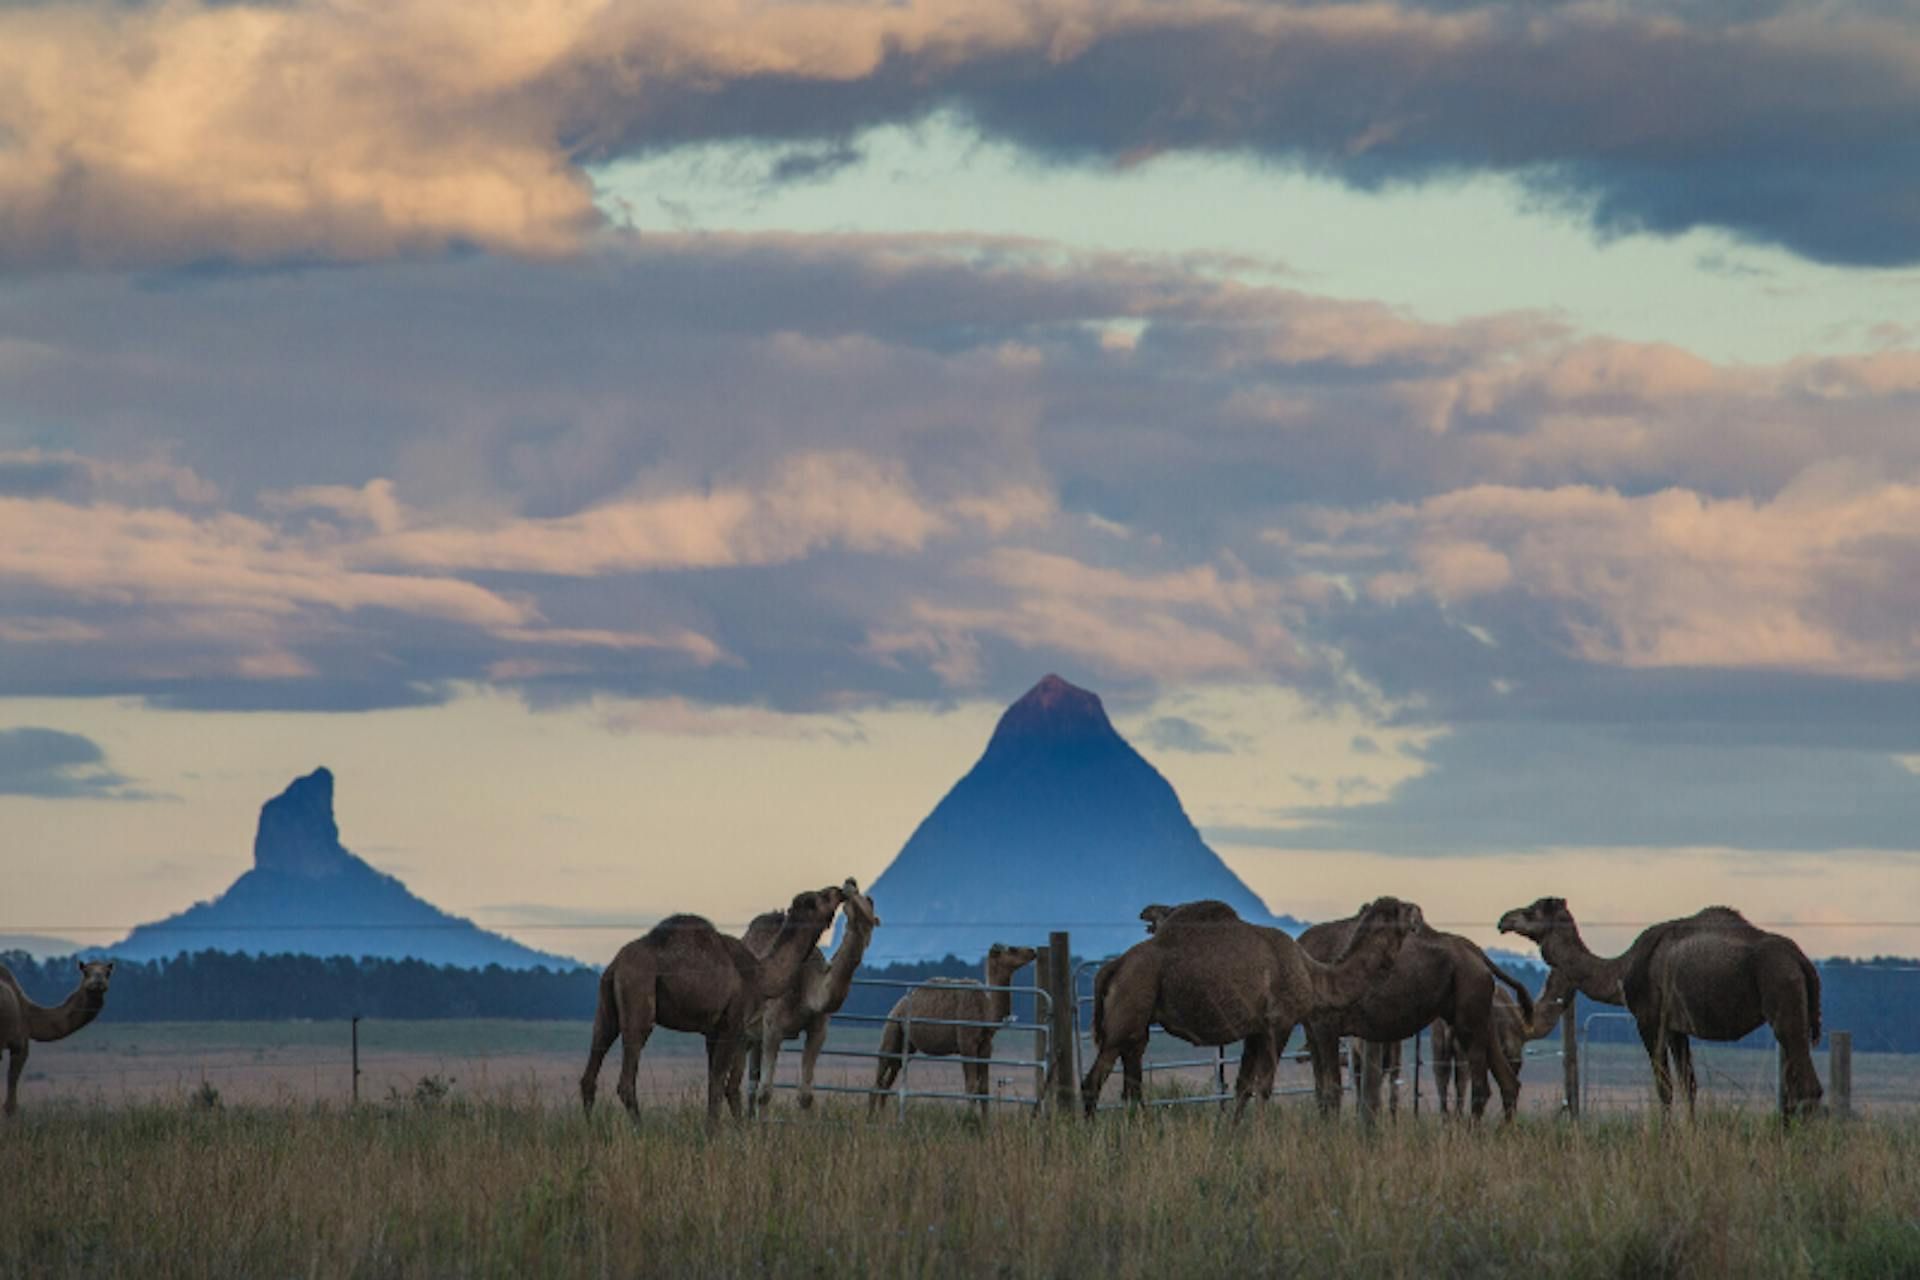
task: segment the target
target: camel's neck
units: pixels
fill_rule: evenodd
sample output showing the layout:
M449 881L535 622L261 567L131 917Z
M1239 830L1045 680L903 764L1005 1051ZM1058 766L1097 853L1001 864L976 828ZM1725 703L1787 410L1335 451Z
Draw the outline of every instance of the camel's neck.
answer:
M73 1034L96 1018L104 1006L104 994L81 987L76 989L59 1005L48 1007L23 1000L27 1030L31 1041L57 1041Z
M1580 993L1593 1001L1619 1006L1625 1002L1620 986L1627 966L1628 954L1606 959L1594 954L1583 941L1576 927L1567 925L1554 928L1540 943L1541 954L1552 970L1562 971Z
M849 916L845 935L827 970L821 987L808 1004L822 1012L830 1014L839 1010L848 996L852 982L872 936L873 924L861 918Z
M1344 1009L1358 1002L1392 970L1399 948L1398 939L1381 930L1361 938L1348 953L1332 964L1321 964L1302 952L1312 984L1314 1004L1327 1008Z
M1004 988L1010 985L1014 972L997 973L990 967L986 972L988 1020L1004 1022L1011 1013L1011 991L993 988Z
M789 922L783 925L772 947L761 962L761 988L763 996L771 998L791 990L808 958L812 955L820 930L810 931Z

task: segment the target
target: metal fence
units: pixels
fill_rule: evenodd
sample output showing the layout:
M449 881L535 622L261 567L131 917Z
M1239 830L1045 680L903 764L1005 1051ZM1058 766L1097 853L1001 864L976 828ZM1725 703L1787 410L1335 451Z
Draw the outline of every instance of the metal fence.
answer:
M835 1048L831 1036L819 1056L875 1062L876 1077L882 1062L898 1062L898 1072L885 1093L895 1101L897 1115L904 1118L909 1102L915 1099L1010 1104L1033 1108L1045 1102L1045 1080L1049 1062L1051 1000L1048 992L1036 985L937 984L899 980L855 979L852 986L869 990L899 990L905 995L925 989L995 993L1031 997L1037 1016L1026 1022L1012 1014L1000 1021L914 1016L909 1008L901 1016L837 1012L830 1017L830 1026L846 1029L879 1028L883 1038L889 1026L897 1022L901 1028L901 1052L889 1054L882 1045L874 1048ZM939 1088L915 1088L912 1068L916 1061L949 1063L961 1066L1022 1069L1030 1073L1035 1085L1031 1096L991 1088L983 1094ZM995 1052L987 1056L926 1053L915 1049L915 1026L986 1030L994 1033ZM1001 1056L998 1050L1003 1033L1033 1032L1036 1055L1031 1058ZM864 1086L816 1082L813 1090L871 1096L877 1093L877 1084ZM800 1090L798 1078L772 1080L771 1087L777 1090ZM783 1053L782 1062L795 1056Z

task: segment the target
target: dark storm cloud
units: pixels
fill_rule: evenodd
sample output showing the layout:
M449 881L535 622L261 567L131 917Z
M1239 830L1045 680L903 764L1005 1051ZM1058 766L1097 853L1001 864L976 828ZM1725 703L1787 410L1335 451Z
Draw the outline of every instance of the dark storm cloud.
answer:
M79 798L143 798L128 778L109 768L102 748L84 736L41 727L0 728L0 794L58 799Z
M1379 803L1306 807L1283 813L1284 825L1209 830L1220 842L1272 848L1369 850L1408 855L1531 852L1560 847L1723 847L1770 851L1912 850L1920 827L1920 777L1884 753L1785 746L1661 741L1630 730L1592 730L1560 724L1467 724L1421 750L1427 772L1403 782Z

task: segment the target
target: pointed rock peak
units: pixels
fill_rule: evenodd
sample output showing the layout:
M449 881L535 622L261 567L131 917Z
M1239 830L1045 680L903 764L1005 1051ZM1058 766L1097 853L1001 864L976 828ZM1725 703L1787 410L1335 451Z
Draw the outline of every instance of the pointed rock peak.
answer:
M341 846L333 811L333 774L323 766L307 776L295 779L280 795L263 805L253 847L256 869L312 878L333 874L344 867L352 856Z
M1118 737L1098 696L1067 681L1056 674L1048 674L1002 715L989 748L1003 742L1038 738L1055 740L1064 739Z

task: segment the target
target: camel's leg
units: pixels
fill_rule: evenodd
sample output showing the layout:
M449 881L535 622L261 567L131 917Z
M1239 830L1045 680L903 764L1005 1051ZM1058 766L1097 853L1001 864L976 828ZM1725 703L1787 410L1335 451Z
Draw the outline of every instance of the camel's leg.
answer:
M1341 1106L1342 1085L1339 1060L1340 1038L1329 1029L1329 1025L1309 1023L1308 1028L1308 1042L1315 1083L1316 1101L1321 1114L1337 1115Z
M655 1008L654 994L650 989L622 1001L620 1037L622 1041L623 1056L617 1092L622 1103L629 1113L637 1116L637 1072L641 1055L653 1029Z
M971 1062L963 1064L967 1092L976 1098L980 1120L985 1125L990 1115L990 1070L989 1064ZM977 1047L967 1056L991 1057L990 1047Z
M1450 1112L1449 1095L1453 1092L1454 1069L1454 1061L1450 1042L1444 1053L1435 1048L1431 1064L1440 1113L1444 1116Z
M771 1106L777 1065L783 1042L778 1026L769 1013L763 1023L763 1032L760 1038L750 1044L749 1053L753 1062L752 1075L753 1083L751 1106L754 1113L763 1113Z
M1762 1011L1780 1046L1783 1058L1783 1121L1798 1115L1816 1113L1821 1107L1823 1091L1812 1057L1813 1038L1808 993L1803 981L1763 982Z
M1092 1064L1084 1076L1081 1085L1081 1094L1084 1113L1089 1120L1095 1115L1103 1088L1116 1060L1121 1057L1121 1051L1117 1045L1109 1043L1099 1046ZM1135 1066L1129 1061L1123 1095L1130 1089L1136 1087Z
M1491 1095L1491 1087L1489 1083L1488 1048L1484 1037L1476 1037L1465 1042L1466 1061L1465 1065L1471 1085L1471 1119L1476 1122L1482 1119ZM1457 1035L1456 1045L1461 1044Z
M900 1023L890 1020L885 1026L880 1051L882 1055L877 1061L874 1091L870 1096L869 1116L876 1114L884 1103L886 1093L892 1086L901 1069L904 1049L904 1030Z
M24 1038L8 1046L10 1052L4 1105L0 1113L10 1118L18 1112L17 1095L18 1083L24 1070L30 1049L30 1041Z
M1236 1121L1244 1110L1249 1099L1257 1095L1264 1101L1270 1097L1273 1084L1271 1037L1248 1036L1243 1042L1243 1050L1235 1080Z
M598 1079L605 1056L614 1041L621 1033L612 988L603 981L597 1005L588 1060L580 1084L583 1108L590 1113L595 1103Z
M750 1040L746 1052L746 1097L749 1116L759 1115L761 1107L760 1088L762 1061L762 1050L759 1040Z
M1694 1117L1697 1094L1697 1081L1691 1057L1690 1039L1686 1033L1671 1030L1668 1034L1668 1053L1680 1086L1684 1091L1689 1119Z
M1661 1019L1655 1017L1636 1020L1643 1044L1649 1056L1653 1072L1656 1094L1663 1110L1670 1110L1672 1099L1672 1082L1667 1061L1667 1039L1661 1028Z
M743 1116L742 1092L742 1082L745 1071L746 1044L736 1037L732 1045L725 1081L725 1095L729 1109L735 1120Z
M719 1032L707 1035L708 1074L707 1112L709 1123L717 1121L723 1104L730 1107L736 1119L740 1117L741 1109L737 1081L734 1077L737 1063L741 1062L741 1047L736 1037Z
M817 1062L826 1042L829 1024L828 1017L822 1016L816 1018L807 1026L801 1068L801 1080L797 1104L802 1110L810 1109L814 1102L813 1087Z
M1119 1055L1123 1074L1122 1100L1136 1107L1144 1105L1144 1048L1140 1046L1131 1046Z
M1503 1108L1503 1123L1512 1123L1516 1115L1520 1089L1520 1084L1516 1070L1495 1037L1496 1041L1488 1046L1488 1066L1500 1091Z

